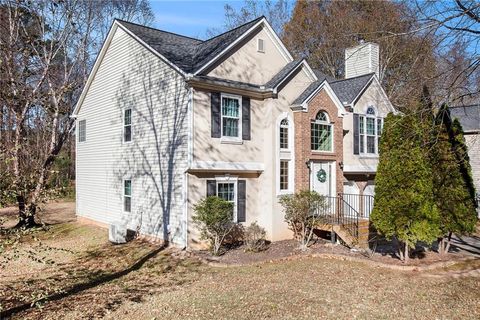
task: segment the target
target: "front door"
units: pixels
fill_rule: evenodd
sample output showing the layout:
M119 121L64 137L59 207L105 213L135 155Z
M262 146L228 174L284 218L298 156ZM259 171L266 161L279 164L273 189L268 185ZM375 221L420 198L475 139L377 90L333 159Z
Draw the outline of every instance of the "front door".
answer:
M322 195L327 196L335 196L336 191L335 182L335 162L311 162L311 190L315 191Z

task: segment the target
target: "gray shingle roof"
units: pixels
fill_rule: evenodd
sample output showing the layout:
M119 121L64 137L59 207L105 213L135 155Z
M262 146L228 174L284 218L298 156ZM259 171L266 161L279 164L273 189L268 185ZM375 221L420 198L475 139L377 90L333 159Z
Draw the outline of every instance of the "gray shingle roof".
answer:
M360 76L346 79L333 81L329 83L335 93L339 99L343 104L349 104L353 103L355 98L360 94L365 87L370 81L374 75L374 73L364 75Z
M265 85L267 88L274 88L280 84L288 74L289 74L296 68L301 64L304 59L298 59L289 63L276 74L272 79L268 81Z
M126 28L167 59L186 73L193 73L206 64L231 44L239 37L263 18L263 16L243 25L205 41L183 36L168 32L136 24L120 20L116 20Z
M301 105L324 81L326 79L322 79L314 82L310 85L294 100L292 104L295 105Z
M323 82L325 80L327 81L339 99L343 104L351 104L354 100L362 91L372 78L375 75L372 73L352 78L345 79L339 80L332 80L333 78L325 75L317 70L315 71L319 80L311 84L293 103L295 105L299 105L303 103Z
M480 131L480 103L475 105L449 107L452 118L457 118L461 124L465 132L472 131Z

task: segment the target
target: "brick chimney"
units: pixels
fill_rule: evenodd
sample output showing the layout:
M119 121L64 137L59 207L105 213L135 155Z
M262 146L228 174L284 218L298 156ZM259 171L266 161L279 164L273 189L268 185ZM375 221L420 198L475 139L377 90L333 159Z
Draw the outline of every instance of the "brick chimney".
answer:
M374 72L378 78L379 74L379 45L375 43L362 41L359 45L349 48L345 49L345 78L349 78L358 76Z

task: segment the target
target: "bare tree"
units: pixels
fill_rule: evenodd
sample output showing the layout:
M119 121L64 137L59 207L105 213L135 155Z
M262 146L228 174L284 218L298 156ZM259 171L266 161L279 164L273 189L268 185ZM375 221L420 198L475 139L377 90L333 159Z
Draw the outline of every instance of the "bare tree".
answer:
M237 10L229 4L224 5L225 16L224 23L221 28L212 28L207 31L207 36L211 37L227 30L230 30L261 16L265 16L272 25L273 29L281 36L283 33L284 25L290 20L291 12L291 2L284 0L273 1L269 0L264 1L244 0L243 6Z
M84 0L28 2L17 0L0 0L0 14L2 18L0 24L0 53L2 62L0 66L1 80L0 104L2 113L0 149L2 153L0 170L11 173L10 183L2 186L3 190L0 195L5 197L5 190L16 198L19 208L19 221L17 226L35 226L35 214L40 203L50 195L45 188L52 164L70 135L74 122L69 116L83 86L98 51L105 32L105 26L113 20L112 13L123 12L125 18L145 19L141 22L148 22L152 17L147 3L143 0L97 2Z

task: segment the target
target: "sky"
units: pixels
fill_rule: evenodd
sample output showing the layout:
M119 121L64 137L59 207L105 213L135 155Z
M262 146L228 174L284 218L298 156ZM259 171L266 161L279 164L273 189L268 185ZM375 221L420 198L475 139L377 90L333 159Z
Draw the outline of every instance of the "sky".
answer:
M224 5L228 3L232 6L238 8L242 6L243 1L237 0L224 1L220 0L200 1L202 0L179 0L175 1L159 0L150 0L151 6L155 14L155 20L152 27L192 37L205 39L208 28L218 28L222 27L224 19Z

